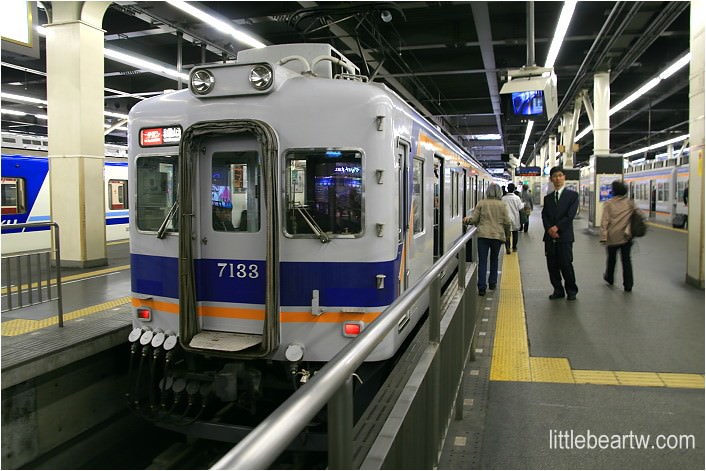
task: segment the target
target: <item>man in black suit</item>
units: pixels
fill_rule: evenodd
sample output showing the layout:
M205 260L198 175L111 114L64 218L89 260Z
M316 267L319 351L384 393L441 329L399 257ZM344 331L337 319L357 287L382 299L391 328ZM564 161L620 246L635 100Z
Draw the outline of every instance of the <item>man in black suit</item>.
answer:
M545 252L550 280L555 290L548 299L558 299L566 296L568 300L575 300L578 292L572 263L573 259L572 247L574 242L573 221L578 209L578 193L565 187L565 176L561 167L555 166L550 171L550 178L555 190L545 196L542 212L542 218L545 231L544 238ZM562 276L564 283L562 287Z

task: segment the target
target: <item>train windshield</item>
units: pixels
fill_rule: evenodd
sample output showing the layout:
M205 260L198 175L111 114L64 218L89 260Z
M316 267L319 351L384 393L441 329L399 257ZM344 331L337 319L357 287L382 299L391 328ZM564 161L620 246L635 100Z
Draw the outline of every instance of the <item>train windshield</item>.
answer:
M287 218L286 223L287 233L293 235L316 235L320 232L341 237L361 235L362 231L362 216L363 212L362 199L363 194L362 179L362 154L358 151L313 149L290 151L287 155Z
M2 179L1 191L2 197L2 214L21 214L26 212L25 205L24 178L4 177Z
M138 229L145 231L157 231L167 216L175 201L178 175L177 168L177 156L144 156L137 159L137 190L136 221ZM175 215L167 221L166 232L177 232L177 216Z

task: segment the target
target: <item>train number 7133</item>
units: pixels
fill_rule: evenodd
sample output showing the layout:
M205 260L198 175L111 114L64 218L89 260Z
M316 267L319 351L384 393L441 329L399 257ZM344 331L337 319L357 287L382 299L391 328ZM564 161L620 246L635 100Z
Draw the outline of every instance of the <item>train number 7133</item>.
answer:
M222 262L216 264L220 268L218 276L220 278L226 277L231 278L250 278L254 279L259 278L258 266L255 264L245 265L247 264L238 264Z

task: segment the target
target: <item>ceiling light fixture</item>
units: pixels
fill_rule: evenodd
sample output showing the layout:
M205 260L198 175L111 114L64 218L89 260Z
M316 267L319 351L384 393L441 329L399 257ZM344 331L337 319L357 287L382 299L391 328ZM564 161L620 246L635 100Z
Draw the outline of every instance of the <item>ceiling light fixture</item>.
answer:
M525 133L524 139L520 151L518 158L521 160L525 150L531 131L533 127L534 122L533 120L529 120L527 124L527 127Z
M179 70L169 68L151 61L122 52L104 47L104 56L112 60L126 64L137 68L144 69L157 74L170 78L177 79L188 80L188 74L177 71ZM47 29L38 25L36 29L39 35L46 37L47 33Z
M204 22L208 25L222 32L231 36L238 41L255 48L264 48L266 45L248 34L235 28L230 24L194 7L185 1L177 0L168 0L166 2Z
M552 69L556 60L573 15L577 1L573 1L565 1L558 21L554 35L547 57L544 67Z
M653 88L657 86L660 82L666 79L688 64L690 63L691 53L689 52L680 58L661 72L658 76L653 78L639 88L609 110L609 116L610 116L636 100ZM592 130L592 126L589 126L583 130L574 138L574 142L578 142L583 137L590 131Z
M652 150L669 145L674 143L683 141L689 138L689 134L684 135L680 136L667 140L648 146L623 154L623 157L628 157L642 153L647 151Z

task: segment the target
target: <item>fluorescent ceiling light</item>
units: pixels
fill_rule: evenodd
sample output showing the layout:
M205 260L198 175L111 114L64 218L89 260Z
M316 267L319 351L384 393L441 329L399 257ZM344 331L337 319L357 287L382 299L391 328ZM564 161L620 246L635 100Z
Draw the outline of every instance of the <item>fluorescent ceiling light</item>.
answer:
M45 100L8 93L2 92L0 94L0 98L5 98L11 100L35 104L47 105L47 101Z
M523 144L522 144L518 158L521 160L523 156L526 147L534 122L533 120L529 120L527 124L527 126L524 138Z
M18 116L23 116L27 115L27 113L20 111L18 111L12 110L3 109L1 110L2 114L6 114Z
M188 80L189 76L186 74L142 58L104 47L104 56L108 58L137 68L144 69L157 74L170 78L177 79ZM47 29L38 25L36 29L40 35L47 37Z
M666 146L674 143L683 141L689 138L689 134L684 135L680 136L664 141L645 147L623 154L623 157L628 157L642 153L651 150Z
M168 0L167 3L197 18L214 28L222 32L231 36L238 41L255 48L264 48L266 45L248 34L235 28L230 24L194 7L185 1L177 0Z
M691 53L689 52L669 66L656 77L654 77L608 111L610 116L612 115L637 99L656 86L663 80L669 77L685 66L690 63ZM590 125L575 137L574 142L576 142L588 133L593 128Z
M553 67L563 42L563 40L567 31L573 15L577 1L565 1L557 25L544 67L549 68Z
M105 116L117 118L127 120L129 115L117 113L105 111L104 114Z
M502 135L498 134L480 134L478 135L471 135L470 138L474 140L500 140Z
M148 70L155 73L176 79L188 80L189 76L174 69L170 69L156 63L148 61L144 59L111 49L104 48L104 54L107 58L139 68Z

